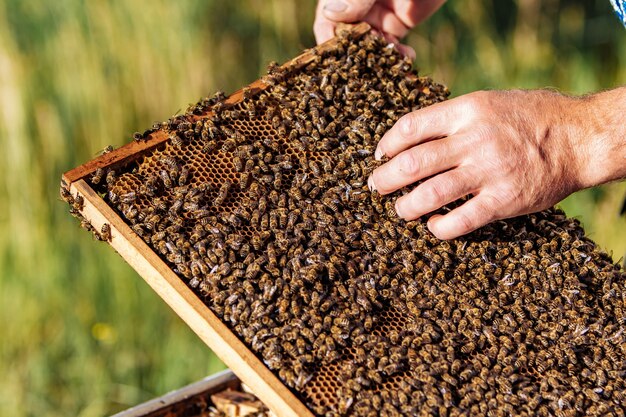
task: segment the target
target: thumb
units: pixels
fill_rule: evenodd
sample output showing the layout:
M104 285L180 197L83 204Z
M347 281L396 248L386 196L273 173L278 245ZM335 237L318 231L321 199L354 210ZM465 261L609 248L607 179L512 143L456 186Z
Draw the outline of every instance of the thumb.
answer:
M373 6L376 0L324 0L323 11L325 17L330 20L338 22L345 22L347 23L359 21L363 19Z

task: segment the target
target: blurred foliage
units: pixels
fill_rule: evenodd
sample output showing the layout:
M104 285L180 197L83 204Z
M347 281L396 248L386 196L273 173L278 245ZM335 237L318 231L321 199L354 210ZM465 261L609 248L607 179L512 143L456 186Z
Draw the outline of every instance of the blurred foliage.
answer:
M61 173L94 157L107 144L119 146L130 140L131 133L166 118L217 89L232 91L256 79L270 60L284 61L313 44L311 29L314 5L293 0L192 0L177 2L159 0L109 1L62 0L58 2L3 0L0 4L0 239L0 416L97 416L110 414L216 372L224 366L117 255L108 246L93 241L68 214L57 193ZM417 63L422 72L447 84L455 95L479 89L554 87L577 95L626 83L626 33L611 12L608 0L468 0L448 2L441 11L410 35L407 41L417 49ZM626 189L623 183L577 193L562 204L568 213L581 219L594 239L618 258L626 252L626 221L616 215Z

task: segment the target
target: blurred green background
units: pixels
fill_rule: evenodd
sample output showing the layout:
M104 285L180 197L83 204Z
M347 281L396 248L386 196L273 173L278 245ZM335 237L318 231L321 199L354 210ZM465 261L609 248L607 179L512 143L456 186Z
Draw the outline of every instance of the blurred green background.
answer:
M223 365L109 246L94 241L70 216L57 194L61 173L90 159L108 144L119 146L129 141L133 132L165 119L216 89L232 91L258 78L269 60L284 61L314 43L311 31L314 3L295 0L80 1L0 0L0 272L0 416L100 416L119 411L220 370ZM478 89L528 88L550 86L571 93L585 93L626 83L626 32L612 13L608 0L453 0L407 39L417 49L417 65L423 73L447 84L455 96ZM580 218L591 236L618 260L626 251L626 220L617 216L626 189L623 183L577 193L562 204L569 215Z

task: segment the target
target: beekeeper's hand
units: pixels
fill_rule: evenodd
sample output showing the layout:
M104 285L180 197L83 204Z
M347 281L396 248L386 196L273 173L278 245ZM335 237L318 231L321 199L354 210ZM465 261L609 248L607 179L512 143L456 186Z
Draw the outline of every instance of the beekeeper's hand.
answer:
M408 220L420 217L464 196L471 196L468 201L444 215L432 215L428 221L430 231L440 239L451 239L468 233L490 222L546 209L577 190L626 177L626 86L611 91L575 98L544 90L524 91L480 91L456 98L405 115L386 133L379 143L376 153L378 159L384 155L392 159L375 170L369 180L369 187L384 195L423 180L412 191L397 199L396 210L399 216Z
M443 4L446 0L319 0L314 25L314 31L317 42L321 43L333 37L337 23L350 23L362 21L368 22L371 26L384 34L389 41L395 43L403 54L415 58L415 53L411 47L399 44L399 39L405 36L408 31L416 25L427 18Z

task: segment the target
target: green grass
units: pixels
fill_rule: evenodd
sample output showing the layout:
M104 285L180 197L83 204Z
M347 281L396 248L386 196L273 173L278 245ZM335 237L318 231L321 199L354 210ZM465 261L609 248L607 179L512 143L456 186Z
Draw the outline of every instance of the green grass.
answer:
M295 0L239 1L198 0L182 2L140 1L87 2L74 0L60 2L4 0L0 7L0 235L0 416L98 416L113 413L216 372L224 366L129 267L106 245L96 242L76 224L57 195L61 173L88 160L107 145L122 146L134 132L166 118L219 88L230 92L256 79L269 60L284 61L314 43L310 29L314 7ZM479 89L552 86L571 93L582 93L626 83L626 34L609 10L608 0L533 1L469 0L449 2L442 11L408 38L418 53L417 63L422 72L448 84L455 95ZM578 193L562 203L568 213L581 219L592 237L619 259L626 251L626 221L616 215L626 190L624 183Z

